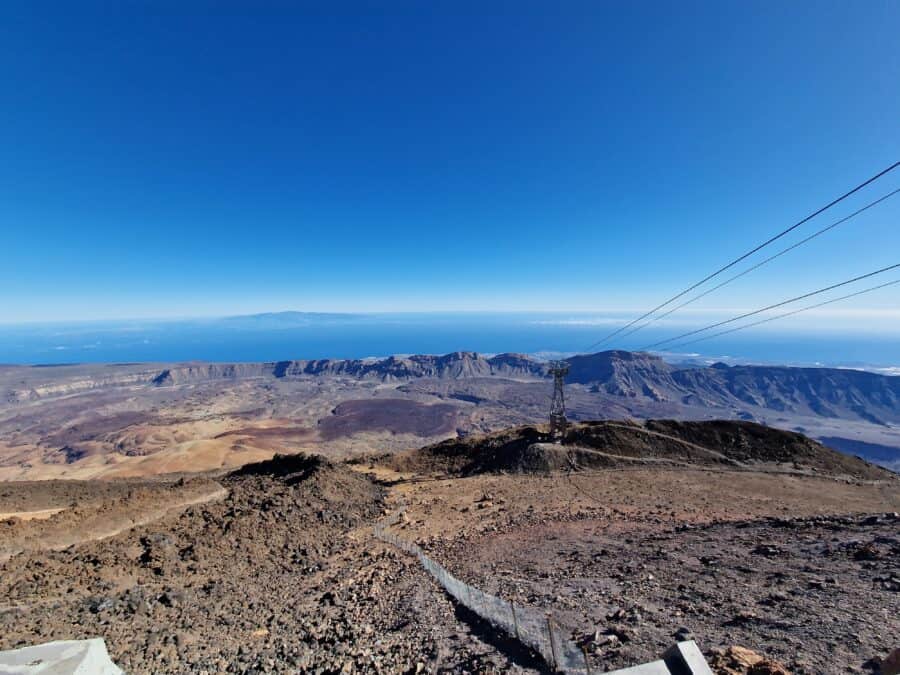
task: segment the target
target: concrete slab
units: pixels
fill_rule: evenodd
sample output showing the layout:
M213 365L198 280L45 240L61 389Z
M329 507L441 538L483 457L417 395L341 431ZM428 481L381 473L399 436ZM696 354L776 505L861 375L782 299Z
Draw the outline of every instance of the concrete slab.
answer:
M672 675L666 664L663 660L659 660L623 669L612 671L608 671L607 675Z
M123 675L123 671L110 660L103 638L84 640L59 641L7 651L0 652L0 675Z

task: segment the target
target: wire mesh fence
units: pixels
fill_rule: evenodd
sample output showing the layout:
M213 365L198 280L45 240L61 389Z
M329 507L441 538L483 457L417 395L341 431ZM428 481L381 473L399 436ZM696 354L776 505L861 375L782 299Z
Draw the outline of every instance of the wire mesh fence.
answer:
M563 626L549 614L541 610L517 604L489 594L456 578L440 564L433 560L418 546L387 531L388 527L397 524L403 512L402 508L375 526L375 537L417 557L425 570L459 603L492 625L539 654L550 667L560 672L591 675L586 653L571 639L571 630Z

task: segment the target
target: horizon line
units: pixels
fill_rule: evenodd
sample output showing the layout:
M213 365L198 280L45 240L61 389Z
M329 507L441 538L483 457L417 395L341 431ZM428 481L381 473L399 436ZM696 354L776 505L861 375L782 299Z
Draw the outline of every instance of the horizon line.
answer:
M338 318L394 316L500 315L533 315L552 316L577 315L581 317L592 315L618 319L622 315L631 315L640 311L633 309L525 309L517 310L503 309L375 310L338 311L285 309L281 310L240 313L193 314L104 317L76 318L24 319L0 319L0 327L142 322L209 321L291 315L334 317ZM864 315L873 318L900 318L900 308L872 308L868 309L847 308L820 312L810 312L808 316L831 317ZM684 314L702 315L721 314L744 311L742 307L726 308L697 308L684 310Z

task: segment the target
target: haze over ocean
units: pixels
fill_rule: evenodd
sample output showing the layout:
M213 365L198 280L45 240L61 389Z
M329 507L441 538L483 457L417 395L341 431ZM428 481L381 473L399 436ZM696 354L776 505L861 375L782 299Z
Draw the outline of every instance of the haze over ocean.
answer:
M0 364L113 363L118 362L225 361L249 362L298 359L382 357L394 354L430 353L439 354L463 350L485 353L518 352L547 356L580 352L622 322L622 315L523 313L406 313L402 314L312 315L268 315L223 319L2 325L0 329ZM900 336L893 332L826 331L795 324L790 330L770 328L727 336L664 354L670 359L718 360L778 364L881 367L881 372L900 372ZM673 334L673 326L651 327L629 339L593 350L616 348L636 349Z

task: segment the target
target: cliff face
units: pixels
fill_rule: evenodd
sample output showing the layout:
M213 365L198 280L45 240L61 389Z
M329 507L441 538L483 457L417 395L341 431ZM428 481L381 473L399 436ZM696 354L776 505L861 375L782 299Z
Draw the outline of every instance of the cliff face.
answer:
M268 376L272 375L272 364L259 363L257 364L250 363L246 364L207 364L180 366L166 369L158 373L152 380L153 385L178 385L201 381L228 379L241 379Z
M673 371L672 378L686 394L694 395L707 402L734 405L747 404L772 410L844 419L858 419L881 425L900 420L900 378L847 369L775 367L771 366L718 366L708 368Z
M616 396L634 397L645 397L655 401L666 401L672 398L677 387L672 379L672 368L660 358L644 353L636 353L621 351L608 351L595 354L571 357L568 361L570 365L569 382L593 385L592 390Z
M143 373L124 374L101 377L83 377L68 379L63 379L57 382L43 382L30 387L14 388L7 391L5 396L0 392L0 400L4 399L10 403L19 403L53 397L71 395L99 389L149 384L157 375L156 371L148 371Z
M387 382L423 377L438 378L466 378L502 375L510 377L542 377L545 372L544 364L521 354L504 354L488 358L473 352L456 352L444 355L414 355L406 357L392 356L381 360L339 359L297 360L255 364L217 364L178 366L166 369L153 378L153 385L173 385L210 380L258 377L342 376L363 379L375 379Z
M568 382L587 384L595 391L618 397L637 398L716 408L739 408L750 406L788 413L834 418L859 420L881 425L900 421L900 378L854 370L829 368L801 368L778 366L728 366L724 364L695 368L677 368L650 354L611 351L569 358L571 366Z

